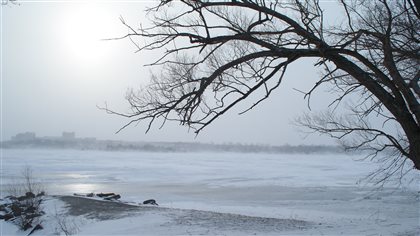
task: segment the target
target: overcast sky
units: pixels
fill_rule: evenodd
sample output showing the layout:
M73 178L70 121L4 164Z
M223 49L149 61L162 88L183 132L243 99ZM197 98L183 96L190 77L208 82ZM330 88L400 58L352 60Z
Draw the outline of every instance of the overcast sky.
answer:
M127 31L118 19L121 15L133 26L146 21L143 8L154 5L155 1L124 2L76 1L61 2L57 1L21 1L19 5L2 6L1 14L2 66L1 74L2 84L1 91L2 137L5 141L17 133L29 131L36 132L37 136L60 136L62 131L74 131L78 137L95 137L103 139L142 141L191 141L223 143L228 142L239 143L280 144L333 144L332 140L316 135L306 136L290 123L295 117L308 110L302 94L292 89L308 90L314 83L319 74L310 61L300 61L289 68L282 86L264 103L244 115L237 114L245 104L219 119L197 137L185 127L181 127L176 123L169 123L161 130L156 127L145 135L145 124L129 127L117 134L114 133L128 121L124 118L107 114L96 107L106 103L115 111L127 111L128 106L124 98L127 89L137 87L148 82L148 69L142 66L156 55L136 53L132 44L127 40L102 41L101 39L123 36ZM312 102L313 108L318 109L326 108L328 95L320 89Z

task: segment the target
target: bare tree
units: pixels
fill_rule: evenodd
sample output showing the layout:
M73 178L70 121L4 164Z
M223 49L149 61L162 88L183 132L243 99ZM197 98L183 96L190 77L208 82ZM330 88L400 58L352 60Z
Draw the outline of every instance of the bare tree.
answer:
M11 201L8 203L6 203L6 214L12 217L13 223L17 225L21 229L25 231L33 227L32 231L39 229L41 222L40 217L44 214L42 208L43 196L45 195L45 191L43 191L43 187L35 178L32 170L29 166L25 166L22 171L20 177L17 181L9 184L6 190L12 195L7 197Z
M131 113L120 113L104 108L109 112L127 117L131 120L122 129L134 123L145 120L149 124L147 132L156 121L177 121L192 128L197 133L243 100L247 99L259 89L263 94L245 113L269 97L272 91L280 86L289 65L304 58L311 58L316 61L315 65L323 70L323 75L310 91L305 92L305 97L309 100L314 91L322 85L329 85L338 98L330 103L331 109L325 113L300 117L297 122L312 130L330 135L343 141L347 148L370 150L373 156L383 151L393 160L412 161L416 169L420 169L420 135L419 38L420 26L418 2L411 0L336 0L343 17L335 22L326 22L321 0L291 0L273 1L251 0L221 1L188 0L172 1L166 0L147 10L151 20L151 26L135 28L121 19L131 32L121 38L128 38L138 47L138 51L152 50L162 52L162 57L149 65L159 68L159 72L153 74L149 85L137 91L131 89L126 97L131 107ZM346 116L340 116L335 109L351 96L358 97ZM372 126L368 120L373 117L382 120L383 126ZM401 162L397 163L395 171L402 170ZM143 42L136 41L138 36Z
M14 196L19 196L24 195L29 192L35 195L45 195L45 186L38 180L36 178L33 173L33 169L29 166L24 166L20 173L20 175L17 179L13 180L13 182L6 187L6 191L9 195Z

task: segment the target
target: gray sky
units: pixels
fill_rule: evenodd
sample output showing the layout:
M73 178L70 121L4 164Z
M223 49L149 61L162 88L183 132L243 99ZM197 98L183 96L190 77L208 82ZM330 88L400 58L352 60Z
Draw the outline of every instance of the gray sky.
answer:
M43 2L21 1L20 5L2 6L1 25L2 86L1 90L2 134L3 140L7 140L16 133L29 131L36 132L38 136L60 136L62 131L74 131L78 137L96 137L102 139L145 141L193 141L222 143L226 142L272 144L330 144L335 142L315 134L306 138L290 123L295 117L308 110L302 94L291 88L306 90L311 87L319 74L310 61L301 61L290 67L282 86L264 103L244 115L237 115L245 106L243 105L216 121L196 138L194 133L176 123L169 123L160 131L157 126L145 135L145 125L132 126L115 135L115 132L128 121L124 118L107 114L96 107L107 102L112 109L119 111L126 111L128 106L124 99L126 90L148 82L148 69L141 66L157 55L152 54L134 53L135 49L128 40L103 41L99 39L123 36L127 31L118 19L121 14L132 26L145 21L143 10L145 6L151 6L152 1L124 2L126 3L93 1ZM328 102L326 93L320 90L312 102L313 108L325 108Z

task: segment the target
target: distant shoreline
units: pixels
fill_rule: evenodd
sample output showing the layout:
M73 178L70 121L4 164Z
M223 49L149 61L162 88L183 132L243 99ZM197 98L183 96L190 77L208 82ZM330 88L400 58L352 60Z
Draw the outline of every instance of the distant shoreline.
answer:
M27 149L32 148L39 149L43 148L54 149L96 150L109 151L134 151L157 152L228 152L251 153L278 153L291 154L295 153L300 154L327 153L344 153L345 151L342 147L330 145L299 145L295 146L291 145L283 145L279 146L252 144L219 144L192 142L133 142L109 140L99 140L92 138L75 138L71 139L49 138L34 138L30 140L10 140L1 142L1 148L6 149Z

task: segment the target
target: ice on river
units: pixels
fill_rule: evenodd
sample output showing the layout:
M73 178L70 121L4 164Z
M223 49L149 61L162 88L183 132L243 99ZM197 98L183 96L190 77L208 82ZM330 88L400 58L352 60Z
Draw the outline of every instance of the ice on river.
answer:
M413 170L399 182L390 182L383 188L379 189L363 178L381 166L377 163L363 159L361 155L325 154L308 155L300 154L188 153L107 152L97 151L24 149L22 150L2 149L2 170L1 175L4 195L8 184L19 178L20 172L25 166L30 166L36 176L47 188L49 194L65 194L97 192L115 192L121 194L124 200L140 202L145 199L155 198L161 206L177 208L205 210L226 213L236 213L250 216L299 219L330 225L332 234L339 233L367 234L381 232L392 234L419 232L419 174Z

